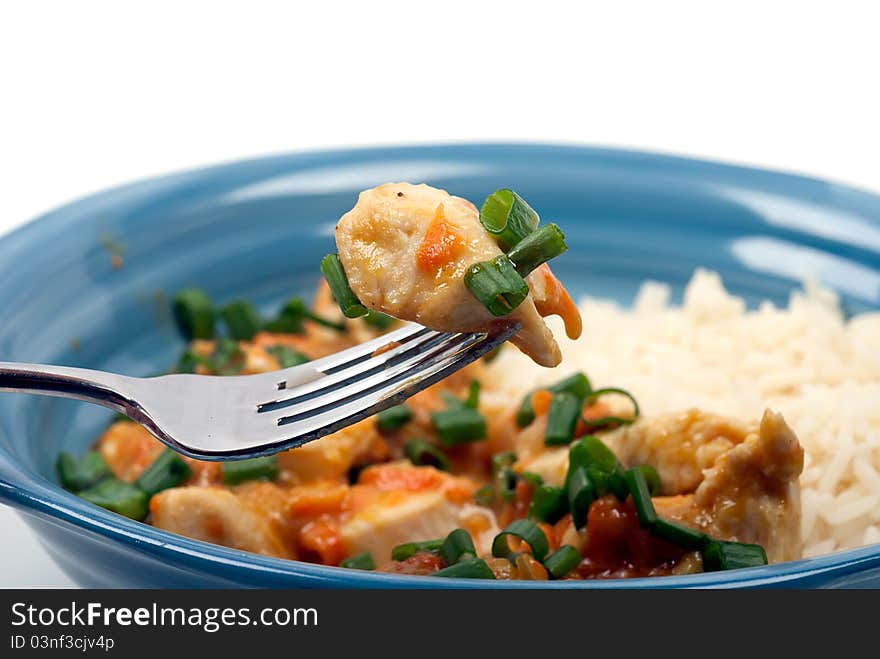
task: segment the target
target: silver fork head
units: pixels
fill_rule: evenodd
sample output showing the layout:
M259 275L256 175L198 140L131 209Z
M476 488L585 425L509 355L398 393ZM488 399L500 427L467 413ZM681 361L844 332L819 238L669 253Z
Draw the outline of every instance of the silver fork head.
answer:
M139 380L133 385L132 399L139 402L126 413L150 429L159 439L183 454L203 460L243 459L275 453L317 439L402 402L407 398L490 352L519 330L519 324L514 324L492 334L456 334L435 332L417 325L410 325L344 351L301 365L275 372L242 376L210 376L178 374Z

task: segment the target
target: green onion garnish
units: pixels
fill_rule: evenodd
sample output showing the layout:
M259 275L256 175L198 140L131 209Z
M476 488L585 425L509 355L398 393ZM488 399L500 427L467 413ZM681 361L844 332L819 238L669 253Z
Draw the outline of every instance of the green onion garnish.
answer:
M339 322L328 319L313 313L301 298L295 297L287 301L275 319L265 324L266 331L277 333L298 334L304 332L304 320L310 320L324 326L340 331L345 331L346 327L344 322Z
M173 315L182 334L187 340L198 339L211 339L214 335L214 310L213 305L205 293L201 289L192 288L179 291L173 300Z
M299 334L304 331L304 321L307 308L305 302L300 298L291 298L284 305L276 318L266 323L265 328L267 331L275 333Z
M569 507L576 528L580 529L586 525L590 506L596 498L596 490L584 467L578 467L571 473L567 486L567 495Z
M512 466L516 462L517 458L516 453L512 451L506 451L493 454L491 461L491 472L493 477L503 468Z
M468 394L463 404L468 408L477 409L479 405L479 400L481 385L479 381L474 379L469 383Z
M562 578L577 566L581 560L581 556L578 550L574 547L570 545L564 545L546 558L543 564L552 579L558 579Z
M376 569L376 565L370 552L369 551L347 558L340 563L341 567L345 568L371 571Z
M507 536L513 536L525 542L530 546L533 557L539 561L543 561L549 550L549 543L545 534L534 522L526 519L520 519L514 521L495 537L492 546L492 555L499 558L507 558L512 560L515 554L510 548Z
M78 493L80 497L97 505L135 520L143 520L147 515L149 497L143 490L126 482L113 478L106 478L89 488Z
M628 485L629 490L641 524L642 526L650 529L657 523L658 517L651 499L650 492L643 471L637 468L631 468L625 472L624 476Z
M136 481L136 485L150 496L166 489L176 487L187 480L191 476L192 472L190 465L171 449L165 449L141 475Z
M431 416L433 426L441 443L448 447L477 441L485 439L487 435L487 426L485 418L475 409L464 407L460 409L451 409L434 412Z
M263 479L274 480L278 473L278 465L277 456L264 456L245 460L226 462L222 464L223 480L226 485L233 485L252 480Z
M282 369L300 365L311 361L307 356L286 345L280 344L267 347L266 351L270 354L276 357Z
M410 542L395 546L392 550L391 559L395 561L402 561L407 559L419 552L439 552L445 539L432 540L417 542Z
M509 467L503 467L497 471L495 477L496 489L501 498L506 501L513 501L516 496L516 488L518 480L518 475Z
M553 395L548 415L544 441L546 446L568 445L573 441L576 424L581 412L582 400L571 393L561 392Z
M229 337L235 340L250 340L260 330L261 321L254 307L248 300L237 300L229 303L220 310L220 315L228 330Z
M476 557L476 551L471 536L466 530L460 528L452 531L444 540L440 549L440 554L448 566L462 561Z
M569 453L569 463L571 468L594 466L610 474L617 469L619 463L615 455L601 440L594 436L588 435L581 438L571 446Z
M634 409L633 416L629 418L616 416L608 416L595 419L584 420L586 424L594 428L599 428L610 424L627 425L634 423L640 417L640 409L636 400L632 394L623 389L612 387L605 387L591 392L587 398L586 403L592 404L602 396L608 394L616 393L626 397L632 402Z
M234 375L240 373L243 366L244 356L236 341L228 338L222 338L217 341L214 351L211 356L207 361L209 368L215 373L219 375Z
M500 189L488 196L480 210L480 221L483 226L495 239L501 249L507 252L516 245L525 237L535 230L539 222L539 216L518 194L509 189Z
M592 390L590 381L585 374L579 372L565 378L546 389L553 393L567 392L581 399L586 399ZM516 420L517 426L522 428L528 425L534 420L535 416L531 403L532 396L536 390L534 390L526 394L517 413Z
M508 256L521 276L525 277L542 264L558 256L567 250L564 234L556 224L548 224L534 231L525 237L514 247L508 252Z
M442 569L431 574L431 576L445 578L472 578L495 579L495 576L484 560L477 558L472 559L459 562Z
M543 485L543 478L539 474L529 471L523 471L517 476L522 480L530 484L536 488Z
M568 505L566 493L562 488L550 485L540 485L535 491L528 512L529 517L541 521L554 524L562 518L568 510Z
M210 360L190 350L186 350L182 354L175 369L177 373L195 373L198 365L204 365L209 368L211 367Z
M464 279L465 284L476 299L482 303L491 314L497 317L508 315L513 311L525 300L529 293L528 285L522 277L517 273L508 257L503 254L490 261L476 263L469 267L465 274Z
M438 448L432 444L426 441L418 439L412 439L407 442L404 448L404 452L409 460L416 466L432 466L443 471L450 471L451 465L448 457Z
M704 571L727 570L759 566L768 564L768 560L764 549L761 545L724 541L710 541L702 553Z
M401 428L415 416L413 412L405 403L385 409L376 415L378 430L382 432L392 432Z
M660 494L661 490L661 481L658 473L655 468L649 465L641 465L636 467L643 472L651 496L656 496Z
M535 418L535 413L531 403L534 392L533 390L525 395L517 412L515 420L518 427L523 428L531 424Z
M366 324L378 330L386 330L395 322L395 318L389 315L371 310L362 318Z
M320 266L321 271L327 281L333 295L345 316L349 318L355 318L367 315L369 310L363 306L351 288L340 260L338 254L329 254L322 259Z
M684 548L688 550L697 550L705 548L711 542L711 538L703 533L681 524L669 520L657 519L651 531L653 535Z
M99 481L111 475L111 470L99 452L91 451L80 457L77 457L69 453L64 452L59 455L56 462L56 468L61 484L65 489L75 492L87 489Z

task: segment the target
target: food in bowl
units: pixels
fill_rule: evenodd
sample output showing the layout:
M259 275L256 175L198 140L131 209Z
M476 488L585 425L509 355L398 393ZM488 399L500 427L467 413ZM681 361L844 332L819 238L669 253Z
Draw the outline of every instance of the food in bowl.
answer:
M587 312L586 342L560 342L566 366L583 366L602 387L596 389L582 372L562 379L505 348L493 361L474 365L391 410L314 443L269 458L220 465L184 459L166 451L148 432L130 421L117 420L98 441L96 454L61 460L63 481L95 502L183 535L273 556L402 573L494 578L590 578L677 574L795 559L802 551L799 477L804 461L799 441L777 412L763 412L763 400L733 418L714 414L712 390L723 393L728 370L749 363L750 354L737 353L739 365L715 356L718 368L708 384L705 377L713 362L689 334L697 364L675 402L681 406L647 405L663 387L657 371L675 371L675 362L663 362L663 318L677 312L650 306L658 288L650 285L629 319L640 327L629 344L618 317ZM231 303L220 311L227 336L215 336L213 307L203 295L191 290L178 296L180 316L193 339L179 369L226 374L271 370L328 353L377 335L397 322L374 311L357 320L342 317L326 286L322 284L311 307L292 299L275 319L264 324L246 302ZM728 298L716 310L685 307L690 322L706 322L715 313L731 319ZM627 370L630 361L642 365L644 383ZM614 347L600 354L586 353L595 344Z

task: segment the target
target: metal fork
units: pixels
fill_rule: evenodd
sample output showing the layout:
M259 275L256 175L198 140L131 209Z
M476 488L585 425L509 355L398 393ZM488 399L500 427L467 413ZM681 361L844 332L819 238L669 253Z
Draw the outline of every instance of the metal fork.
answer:
M394 405L488 353L518 331L520 325L512 325L490 335L441 333L412 324L357 346L289 369L252 375L218 376L179 374L142 378L72 367L0 362L0 391L32 393L73 398L96 403L120 412L147 428L157 438L176 451L201 460L240 459L270 454L315 440Z

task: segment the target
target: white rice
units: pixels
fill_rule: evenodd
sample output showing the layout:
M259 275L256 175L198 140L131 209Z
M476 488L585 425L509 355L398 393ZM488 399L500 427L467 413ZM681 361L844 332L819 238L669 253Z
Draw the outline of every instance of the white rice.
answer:
M808 281L803 292L792 292L787 309L779 309L767 301L749 312L743 300L727 293L716 273L698 270L686 289L683 307L669 306L669 287L648 281L642 287L631 310L605 300L588 298L581 303L585 332L577 342L568 341L555 317L550 322L565 354L558 369L542 369L513 349L504 350L490 368L499 371L497 396L515 400L537 384L551 383L578 369L587 373L595 386L620 386L633 392L647 416L695 407L745 420L759 418L766 407L781 411L806 450L805 469L801 478L805 556L813 556L880 541L880 313L863 314L844 321L836 294Z

